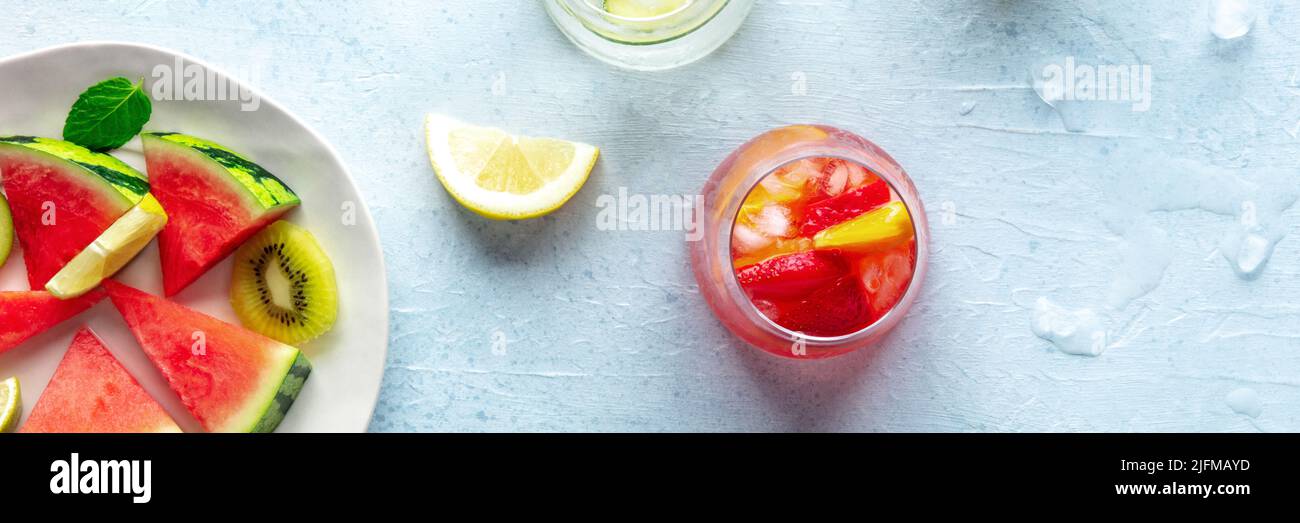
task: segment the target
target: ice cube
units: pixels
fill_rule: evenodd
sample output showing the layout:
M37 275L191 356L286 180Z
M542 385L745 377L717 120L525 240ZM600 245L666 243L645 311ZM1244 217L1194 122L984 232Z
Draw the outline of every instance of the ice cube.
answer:
M762 234L752 227L744 224L736 224L733 229L732 240L732 248L737 254L746 255L767 247L773 243L775 239L773 237Z
M771 204L766 206L758 213L752 217L755 228L761 234L773 237L788 237L792 235L792 218L790 209L781 205Z
M1265 224L1276 223L1281 210L1289 207L1291 203L1284 197L1282 203L1268 202L1255 203L1251 200L1249 205L1243 205L1243 209L1238 221L1229 228L1219 245L1219 250L1239 278L1250 280L1259 276L1271 257L1276 243L1282 239L1284 233L1267 228Z
M1210 13L1211 17L1211 30L1216 37L1225 40L1235 39L1244 36L1250 32L1257 16L1257 12L1252 4L1251 0L1213 0Z
M775 176L780 178L787 184L802 186L803 183L819 174L823 164L815 159L803 159L788 164L777 172Z
M763 178L760 182L760 186L766 191L772 201L785 202L791 201L799 198L802 194L802 190L806 177L800 179L791 175L781 176L774 175Z
M867 169L861 165L851 162L845 162L848 172L848 184L850 188L857 188L863 186L871 177Z
M1032 329L1035 335L1052 343L1062 352L1073 355L1098 356L1107 348L1107 333L1101 318L1091 309L1070 309L1057 305L1045 297L1039 297L1035 303L1031 323Z
M1274 244L1270 239L1264 236L1260 230L1251 230L1243 233L1239 240L1238 247L1234 256L1229 252L1224 252L1235 271L1244 278L1251 278L1256 276L1271 256Z

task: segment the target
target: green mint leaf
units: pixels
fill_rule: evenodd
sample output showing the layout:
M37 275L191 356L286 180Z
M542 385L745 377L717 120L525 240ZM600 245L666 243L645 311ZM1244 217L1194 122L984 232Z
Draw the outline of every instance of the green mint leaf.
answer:
M125 78L117 77L98 83L82 93L73 105L65 123L63 133L64 139L94 151L106 151L120 147L140 132L152 114L152 104L143 87L143 78L138 85Z

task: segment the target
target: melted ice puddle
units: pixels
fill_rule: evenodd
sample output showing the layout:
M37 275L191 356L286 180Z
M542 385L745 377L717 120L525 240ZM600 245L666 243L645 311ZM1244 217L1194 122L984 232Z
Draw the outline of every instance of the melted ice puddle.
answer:
M1063 352L1071 355L1098 356L1107 348L1106 330L1100 317L1091 308L1071 309L1057 305L1045 297L1039 297L1035 303L1032 320L1032 329L1037 336L1050 342Z
M1226 399L1227 404L1235 413L1244 415L1254 418L1258 417L1262 412L1262 403L1258 395L1253 389L1247 388L1239 388L1229 393Z
M1168 235L1164 230L1154 226L1146 220L1139 220L1124 232L1121 253L1113 275L1108 293L1108 304L1112 309L1121 310L1134 300L1149 293L1158 287L1173 257Z
M1156 155L1134 160L1132 172L1142 176L1125 176L1117 180L1115 194L1128 212L1115 213L1108 224L1113 230L1124 230L1122 225L1133 219L1133 213L1198 209L1221 215L1236 216L1236 221L1224 232L1219 244L1219 251L1237 276L1243 279L1252 279L1258 276L1266 266L1275 246L1286 234L1290 224L1284 222L1283 215L1300 197L1300 190L1286 173L1277 171L1257 172L1249 179L1227 170L1180 159L1171 160ZM1141 229L1134 229L1149 239L1156 239Z

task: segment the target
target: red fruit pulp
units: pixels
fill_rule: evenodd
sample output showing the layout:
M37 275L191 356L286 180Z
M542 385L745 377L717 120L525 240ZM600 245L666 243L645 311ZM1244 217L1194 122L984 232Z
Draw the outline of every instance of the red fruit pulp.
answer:
M170 296L177 294L229 255L252 236L287 212L289 207L255 216L240 190L203 174L185 158L157 152L147 157L153 194L168 212L169 220L158 237L165 295Z
M785 327L811 336L828 337L838 336L858 331L870 325L876 319L858 278L851 276L846 276L810 294L805 298L787 302L773 301L775 318L772 320Z
M96 289L80 297L69 300L61 300L46 291L34 291L0 292L0 332L0 353L15 347L23 342L88 309L106 296L103 290Z
M836 196L810 204L805 208L804 219L799 232L805 236L812 236L824 229L842 222L874 209L889 202L891 197L888 184L877 177L875 180L865 185Z
M151 361L196 419L209 431L222 431L247 408L247 402L252 401L265 386L267 379L277 379L274 368L281 363L285 351L296 351L280 343L238 326L227 323L176 303L138 290L112 280L106 280L104 286L111 300Z
M811 336L832 337L850 334L868 327L897 305L911 284L915 263L915 238L883 251L850 252L833 249L814 249L814 237L824 229L852 219L897 199L888 183L859 164L836 158L811 158L791 163L795 167L777 169L771 176L791 176L791 172L811 173L808 183L800 185L802 193L797 198L771 201L762 190L751 193L742 208L784 207L796 231L794 238L764 236L764 228L750 227L746 232L760 236L749 243L732 241L732 257L747 264L734 268L737 281L760 313L785 328Z
M838 251L809 251L775 257L737 270L737 278L741 285L752 298L799 298L850 274L851 268Z
M27 269L30 288L39 291L59 270L84 249L125 212L126 207L115 207L88 184L84 185L70 182L69 178L58 166L42 163L26 163L13 159L0 158L0 167L16 233Z
M152 398L106 348L90 329L83 327L77 334L21 430L26 433L118 433L141 432L180 432L179 428L158 402Z

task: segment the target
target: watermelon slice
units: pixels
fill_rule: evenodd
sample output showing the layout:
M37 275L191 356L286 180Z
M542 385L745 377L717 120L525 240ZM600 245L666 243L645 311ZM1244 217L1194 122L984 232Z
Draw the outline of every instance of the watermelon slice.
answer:
M242 156L218 144L190 136L173 133L143 133L142 137L147 164L155 195L169 216L169 221L159 237L159 242L165 294L170 297L178 293L231 253L245 241L300 203L298 196L274 175Z
M96 289L75 299L64 301L47 292L41 291L0 292L0 354L64 321L85 311L105 297L103 290Z
M296 398L311 370L310 362L298 349L108 279L104 284L112 301L151 360L196 419L210 432L271 432L276 428Z
M182 432L177 424L112 355L89 328L82 328L77 334L20 432L31 433L114 433L137 432Z
M0 174L11 208L14 225L26 264L30 289L41 289L66 264L149 192L148 178L112 156L94 152L69 142L38 137L10 136L0 138Z

